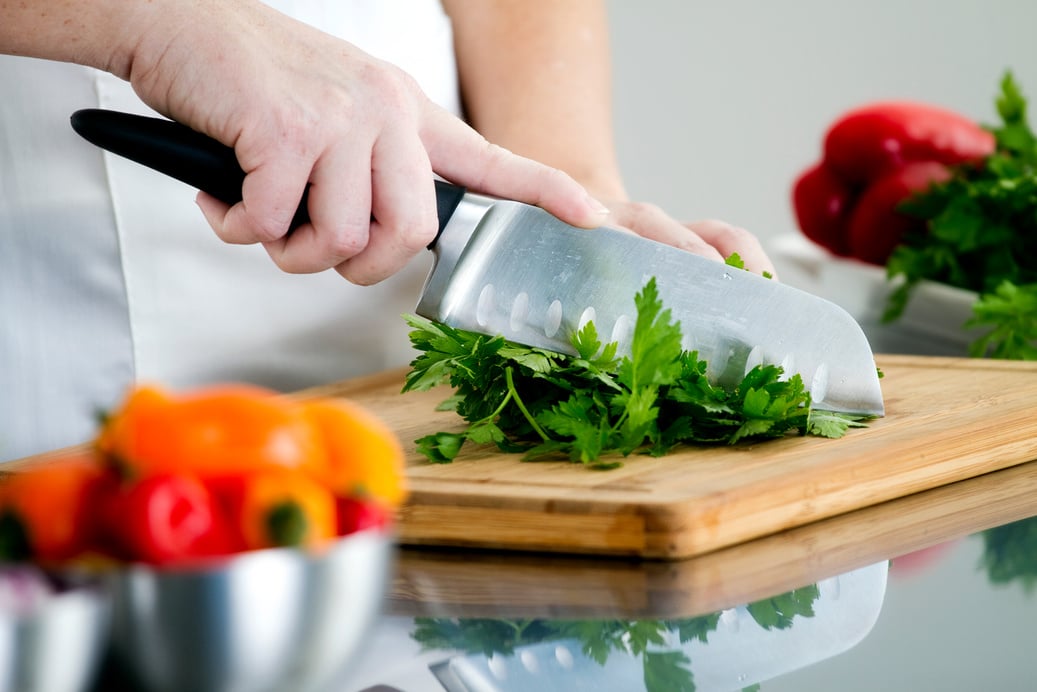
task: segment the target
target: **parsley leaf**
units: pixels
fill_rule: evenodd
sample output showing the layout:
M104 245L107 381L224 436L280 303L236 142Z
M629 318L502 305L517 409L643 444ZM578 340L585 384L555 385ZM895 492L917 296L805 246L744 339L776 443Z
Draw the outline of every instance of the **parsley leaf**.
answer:
M758 601L748 604L747 610L756 622L764 629L786 629L792 626L794 618L798 616L810 618L814 616L813 604L819 597L819 588L815 583L804 587L787 592L771 598Z
M974 317L965 323L966 327L989 325L993 329L970 346L970 354L975 357L984 357L1037 360L1037 283L1017 286L1009 281L1004 281L992 292L983 294L973 307Z
M440 408L453 409L469 426L461 433L435 433L417 440L418 451L437 464L454 460L465 442L495 445L504 452L522 452L526 461L562 457L598 470L618 467L624 458L637 452L661 457L679 444L733 444L742 440L776 438L791 434L839 437L852 427L859 427L867 417L815 410L800 376L785 377L782 367L762 364L748 371L739 385L729 390L715 385L706 378L707 364L694 352L683 351L680 326L663 306L653 277L635 297L637 313L629 354L617 359L617 343L603 344L592 321L587 323L572 338L575 355L570 356L508 342L504 339L447 327L417 316L405 316L412 329L411 342L420 353L413 361L402 391L426 390L443 383L452 387L455 393Z
M1010 71L1004 75L996 105L1002 124L988 129L995 135L996 149L984 162L953 167L951 178L911 197L900 207L903 212L925 221L926 231L908 235L886 263L887 277L901 281L889 297L882 320L890 323L900 317L920 281L930 280L977 292L973 318L964 327L987 326L991 331L971 345L971 355L1018 359L1037 359L1037 330L1032 296L1037 295L1037 138L1027 121L1027 102Z

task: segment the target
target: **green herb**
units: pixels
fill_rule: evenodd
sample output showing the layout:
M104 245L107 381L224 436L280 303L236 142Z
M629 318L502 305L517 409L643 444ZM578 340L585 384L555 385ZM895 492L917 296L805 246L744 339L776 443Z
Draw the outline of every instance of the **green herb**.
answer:
M994 291L981 295L973 307L974 317L966 323L964 327L991 326L991 331L970 345L970 354L975 357L984 357L1029 360L1037 360L1037 283L1017 286L1006 279Z
M1037 585L1037 516L986 530L982 533L984 546L980 564L986 571L991 583L998 585L1006 585L1012 583L1019 583L1027 594L1032 593Z
M758 601L748 605L747 609L758 624L765 629L786 629L791 626L796 616L809 617L814 617L813 604L819 597L819 589L816 583L808 586L788 592L772 598Z
M725 264L739 269L746 270L746 268L743 260L738 253L733 253L725 258ZM762 277L769 279L773 279L773 275L768 271L762 271Z
M973 355L1020 359L1037 359L1037 157L1037 138L1027 121L1026 100L1010 73L1005 73L997 106L1002 125L990 128L996 139L996 151L980 164L954 167L950 179L912 197L900 209L927 222L925 232L909 235L886 264L889 279L902 277L902 282L891 295L883 319L888 322L899 319L919 281L930 280L977 292L979 297L974 307L975 317L966 326L987 326L992 330L970 347Z
M416 440L419 451L434 463L453 461L466 441L478 444L496 444L502 451L523 453L526 460L563 456L599 470L620 465L618 458L641 452L660 457L680 443L732 444L744 439L777 438L793 433L839 438L849 427L860 427L868 417L815 410L799 374L786 378L781 366L756 365L733 390L715 386L706 377L707 363L694 352L683 351L680 327L663 307L653 277L635 297L637 316L628 355L617 357L617 343L602 344L593 322L589 322L571 338L576 355L571 356L515 344L504 339L448 327L414 315L404 317L413 329L409 338L420 354L412 363L403 390L425 390L447 382L456 393L439 408L456 411L468 425L462 433L439 432Z
M690 618L655 620L625 620L621 619L577 620L463 618L415 618L411 638L421 645L423 651L442 650L489 656L494 654L513 655L517 647L552 641L576 640L584 655L603 667L612 655L641 658L645 689L651 692L693 692L696 688L686 645L691 642L708 643L709 636L718 628L720 612ZM814 618L813 606L819 597L819 590L816 584L747 605L746 610L760 627L767 630L791 628L796 618Z

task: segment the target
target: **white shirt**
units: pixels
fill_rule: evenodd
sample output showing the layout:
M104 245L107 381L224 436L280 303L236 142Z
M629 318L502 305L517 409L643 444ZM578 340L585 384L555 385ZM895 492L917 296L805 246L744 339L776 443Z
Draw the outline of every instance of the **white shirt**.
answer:
M96 415L118 404L133 381L154 381L176 389L213 381L249 381L285 391L403 365L413 356L401 314L412 311L430 263L430 253L415 259L404 271L373 287L355 287L332 271L311 275L290 275L279 271L260 246L227 246L217 239L194 204L195 189L85 143L69 127L69 117L76 109L94 107L149 113L126 83L104 72L62 63L0 55L0 293L0 461L88 440L96 430ZM437 0L274 0L268 4L344 39L410 72L434 101L458 114L460 109L450 24Z

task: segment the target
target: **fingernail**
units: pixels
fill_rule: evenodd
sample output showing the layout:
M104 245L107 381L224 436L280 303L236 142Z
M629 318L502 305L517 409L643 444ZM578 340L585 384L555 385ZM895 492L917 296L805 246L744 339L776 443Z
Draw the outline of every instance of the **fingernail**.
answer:
M606 217L611 213L605 205L589 194L587 194L586 198L587 206L591 209L592 213L602 218Z

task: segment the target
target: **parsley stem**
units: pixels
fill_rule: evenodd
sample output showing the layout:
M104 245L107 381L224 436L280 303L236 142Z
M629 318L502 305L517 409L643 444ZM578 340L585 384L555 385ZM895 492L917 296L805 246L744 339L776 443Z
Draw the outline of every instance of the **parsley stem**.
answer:
M505 369L505 374L509 392L509 395L513 397L516 404L532 427L538 434L545 443L551 439L538 424L530 413L516 390L513 379L513 370L510 366Z

